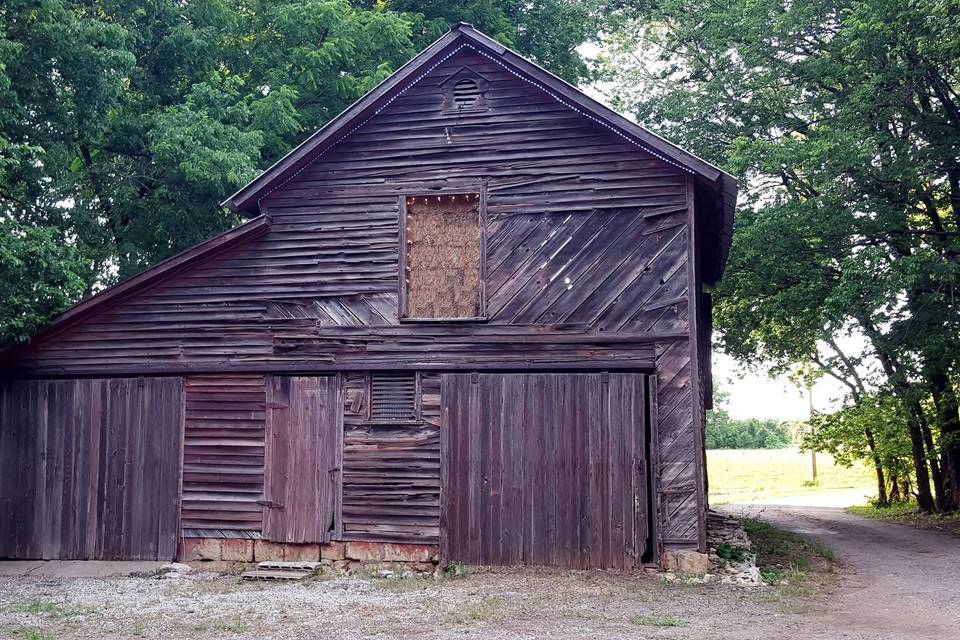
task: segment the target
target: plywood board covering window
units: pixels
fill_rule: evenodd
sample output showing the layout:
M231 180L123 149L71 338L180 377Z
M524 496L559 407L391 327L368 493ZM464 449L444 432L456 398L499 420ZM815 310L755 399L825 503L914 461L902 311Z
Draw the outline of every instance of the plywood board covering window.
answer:
M402 316L408 319L469 319L482 317L481 212L481 198L479 193L408 197L405 202L405 254L403 262L405 275Z

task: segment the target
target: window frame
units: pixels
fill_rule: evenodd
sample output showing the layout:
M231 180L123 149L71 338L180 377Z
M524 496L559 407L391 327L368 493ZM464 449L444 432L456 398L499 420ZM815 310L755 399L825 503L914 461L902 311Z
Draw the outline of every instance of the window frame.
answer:
M422 423L422 396L421 371L368 371L365 376L364 391L366 398L362 424L374 426L407 425L417 425ZM408 373L414 377L414 410L413 415L393 418L373 417L373 376L381 373Z
M398 320L402 323L457 323L484 322L488 321L486 282L487 206L487 190L485 182L478 187L472 187L432 189L430 193L404 193L399 196L398 279ZM407 292L407 207L406 203L408 198L425 197L441 195L459 195L479 193L478 216L479 286L479 315L468 317L442 317L420 318L408 317Z

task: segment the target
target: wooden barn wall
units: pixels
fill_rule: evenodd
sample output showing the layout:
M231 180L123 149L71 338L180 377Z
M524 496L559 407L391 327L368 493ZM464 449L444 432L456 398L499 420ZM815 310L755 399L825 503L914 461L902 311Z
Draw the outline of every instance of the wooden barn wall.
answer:
M375 423L367 420L369 398L366 374L358 373L345 375L344 394L341 527L343 539L437 544L439 540L440 514L440 376L434 373L423 373L420 377L420 420L399 424Z
M452 374L443 376L444 467L443 558L475 564L524 564L584 568L631 568L639 566L647 545L646 376L634 373L588 374Z
M341 446L341 417L340 382L338 376L272 376L268 379L264 487L265 498L263 536L270 541L289 543L306 543L329 542L335 533L336 508L339 485L337 463Z
M657 508L659 512L661 543L667 546L702 547L701 541L705 534L705 525L702 510L702 466L697 460L699 446L697 442L702 436L702 427L698 425L694 406L696 389L691 377L696 373L688 340L680 340L657 348L660 352L657 362L656 435L655 459Z
M384 369L498 370L602 368L652 371L656 362L664 407L656 432L668 448L658 456L664 464L658 497L665 536L679 544L696 543L702 529L695 516L703 481L692 480L685 465L697 456L696 429L703 415L689 392L702 368L691 364L690 341L700 339L691 322L690 176L648 154L491 61L466 49L446 61L260 203L273 222L267 236L249 241L32 346L17 356L14 375L99 375L108 365L114 374L282 373ZM486 322L474 324L406 324L398 322L398 220L401 195L483 191L486 208ZM465 65L488 79L487 112L444 113L438 85ZM362 530L362 515L344 494L344 507Z
M266 389L264 375L210 375L187 377L185 386L186 408L183 463L182 504L181 517L185 536L242 538L253 537L261 531L262 521Z
M652 364L651 336L682 335L687 331L687 174L646 153L490 61L463 51L444 63L261 203L273 222L268 233L38 344L21 356L17 367L36 373L94 372L109 364L115 371L162 372L257 371L387 368L400 364L430 368L464 367L463 352L472 353L470 366L514 367L530 364L592 362L644 366ZM478 326L420 326L397 324L399 195L485 189L487 214L486 281L488 322ZM488 78L487 111L460 115L444 113L437 85L465 65Z
M135 379L24 380L0 382L0 558L168 560L174 558L178 536L178 506L180 446L182 423L182 380L178 378L143 378Z

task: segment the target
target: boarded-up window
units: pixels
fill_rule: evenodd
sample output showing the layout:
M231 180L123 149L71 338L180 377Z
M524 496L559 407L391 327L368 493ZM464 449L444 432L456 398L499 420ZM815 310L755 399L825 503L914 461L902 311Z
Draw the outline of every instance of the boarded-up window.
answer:
M410 197L406 199L405 250L405 288L403 317L415 319L454 319L477 318L483 316L481 286L480 205L479 193Z

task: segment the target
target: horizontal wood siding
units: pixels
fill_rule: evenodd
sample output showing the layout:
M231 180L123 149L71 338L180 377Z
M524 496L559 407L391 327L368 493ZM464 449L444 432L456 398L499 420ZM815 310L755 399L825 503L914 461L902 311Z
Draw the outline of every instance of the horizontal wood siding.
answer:
M184 442L182 500L182 525L185 534L202 537L231 536L238 534L226 532L261 532L262 514L266 396L264 376L213 375L188 377L186 381L186 414Z
M0 382L0 558L138 560L169 560L175 556L178 534L178 504L180 444L182 424L182 380L178 378L142 378L136 379L30 380Z
M440 497L440 379L438 374L425 373L420 376L421 420L400 422L394 424L365 421L368 401L365 374L349 374L345 378L342 520L342 538L346 540L365 540L436 544L439 540Z
M647 540L647 466L645 460L645 375L629 373L594 374L444 374L442 392L445 446L442 554L445 559L477 564L525 564L585 568L631 568L640 564Z
M421 368L510 368L579 361L644 366L652 365L651 341L664 334L683 335L687 330L687 181L683 171L650 155L469 48L448 59L261 203L273 222L268 235L247 242L36 345L20 355L16 367L36 373L92 372L108 365L116 371L168 372L344 370L417 366ZM455 328L448 324L383 332L398 325L399 196L439 192L486 193L485 287L489 322ZM489 81L485 109L461 114L444 111L438 85L465 65ZM553 327L577 341L553 341L533 327Z

